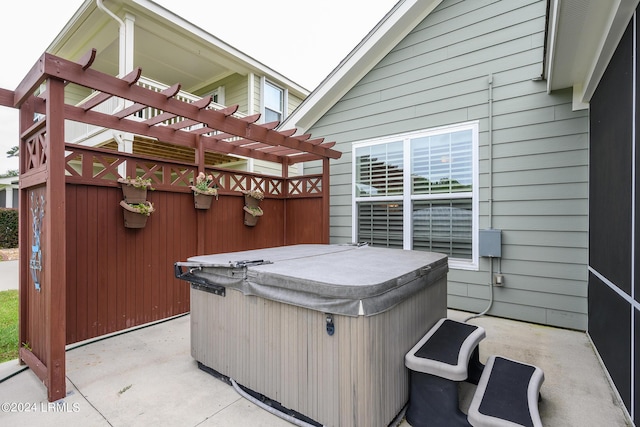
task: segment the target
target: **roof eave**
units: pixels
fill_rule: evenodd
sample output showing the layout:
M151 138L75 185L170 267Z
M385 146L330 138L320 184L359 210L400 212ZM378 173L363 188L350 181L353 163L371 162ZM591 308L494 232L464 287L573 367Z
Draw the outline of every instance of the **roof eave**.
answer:
M573 99L574 109L586 108L592 97L640 0L621 0L612 5L608 2L597 0L581 0L578 5L565 0L550 0L547 32L544 75L547 81L547 92L567 88L573 88Z

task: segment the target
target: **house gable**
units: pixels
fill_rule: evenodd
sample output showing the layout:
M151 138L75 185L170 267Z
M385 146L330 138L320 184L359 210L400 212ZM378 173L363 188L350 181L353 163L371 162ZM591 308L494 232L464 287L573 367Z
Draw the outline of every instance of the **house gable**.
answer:
M496 289L491 314L551 325L582 329L586 328L587 311L586 290L586 267L588 251L587 197L588 187L588 117L585 111L573 111L571 89L548 94L545 82L540 79L543 67L546 14L546 2L542 0L478 1L471 2L446 0L421 21L338 100L319 107L326 110L307 131L338 142L336 146L345 155L332 163L331 214L331 239L334 244L354 240L353 143L471 121L479 122L479 229L492 227L503 231L503 257L493 265L505 277L505 286ZM489 297L489 258L481 258L477 271L452 269L449 274L449 307L478 312L486 308ZM313 173L315 165L307 164L304 171ZM489 194L490 176L493 194Z

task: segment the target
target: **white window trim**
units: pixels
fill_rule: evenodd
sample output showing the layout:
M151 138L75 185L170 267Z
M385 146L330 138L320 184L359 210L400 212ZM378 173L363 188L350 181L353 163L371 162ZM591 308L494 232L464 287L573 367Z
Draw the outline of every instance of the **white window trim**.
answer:
M254 73L249 73L247 79L247 84L249 89L248 91L247 98L248 108L247 110L249 115L253 115L255 111L255 90L254 81L255 77Z
M213 97L217 95L218 99L214 102L220 105L226 105L225 94L225 88L224 86L220 86L218 87L212 91L210 95Z
M410 165L411 158L410 143L411 139L445 133L449 133L468 129L472 129L472 189L471 193L472 201L472 256L471 260L449 258L449 267L453 269L478 271L479 267L478 245L479 225L479 121L467 122L399 134L356 142L352 146L352 241L357 240L357 201L388 201L401 200L405 208L403 212L403 224L412 224L412 203L416 200L426 200L436 198L431 195L413 195L409 192L404 192L401 199L395 196L384 196L360 198L356 197L356 157L355 153L358 148L395 142L403 140L403 152L405 168ZM403 231L403 249L412 250L412 227L404 226ZM404 173L404 189L411 188L410 173ZM450 199L458 197L468 197L468 193L458 195L454 194L449 196Z
M288 109L289 103L289 93L288 88L283 88L283 121L288 117L289 113L289 107Z

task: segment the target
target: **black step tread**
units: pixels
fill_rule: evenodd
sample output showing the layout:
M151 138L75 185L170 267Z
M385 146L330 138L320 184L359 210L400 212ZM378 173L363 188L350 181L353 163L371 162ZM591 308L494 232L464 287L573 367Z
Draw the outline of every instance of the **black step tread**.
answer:
M405 355L405 366L414 371L436 375L456 381L461 381L467 379L467 366L472 353L476 348L478 344L486 335L482 327L459 322L451 319L444 318L439 320L415 346Z
M536 427L542 425L538 410L538 399L540 387L544 379L543 371L535 366L498 356L491 356L487 362L469 410L469 422L474 426L484 426L517 425L527 427ZM508 422L501 425L500 421Z

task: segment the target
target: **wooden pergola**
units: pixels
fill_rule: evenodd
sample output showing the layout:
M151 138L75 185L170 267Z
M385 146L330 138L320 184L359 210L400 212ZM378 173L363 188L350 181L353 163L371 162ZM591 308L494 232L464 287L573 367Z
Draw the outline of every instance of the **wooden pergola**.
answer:
M77 63L44 53L15 90L0 89L0 105L19 109L20 153L20 359L30 367L47 387L49 402L65 397L65 344L189 310L187 297L159 272L174 258L232 248L249 249L257 245L274 245L308 242L329 243L329 160L339 158L341 153L332 149L335 143L296 134L296 129L277 131L278 123L257 124L260 115L239 118L234 116L237 106L219 110L209 109L210 97L189 104L175 98L180 88L177 84L159 93L136 85L142 73L139 68L120 79L91 69L97 51L91 50ZM195 164L178 164L149 156L141 157L102 148L83 147L65 142L65 119L144 136L195 150ZM122 176L122 167L128 175L152 179L161 194L153 196L166 204L166 215L147 231L135 234L117 226L119 211L104 201L119 197L117 178ZM240 191L253 187L263 190L273 215L263 230L245 231L227 219L226 207L238 205ZM282 178L214 169L204 161L207 151L276 162L282 164ZM183 207L190 194L189 185L198 172L214 173L221 198L218 213L194 212ZM308 177L288 177L289 165L319 159L323 166L322 174ZM81 105L65 104L65 86L75 84L91 89L95 95ZM95 108L112 97L126 99L126 108L112 114L100 112ZM155 117L142 121L135 115L147 107L161 111ZM161 233L175 233L176 221L185 227L184 235L170 239ZM293 219L310 214L314 230ZM137 289L118 288L123 281L129 283L129 273ZM81 308L81 300L96 301L97 308ZM165 252L149 255L140 255L141 248ZM96 227L76 225L90 223L93 219L100 224ZM159 285L169 297L157 296ZM130 250L123 242L135 245ZM309 213L310 206L318 216Z

